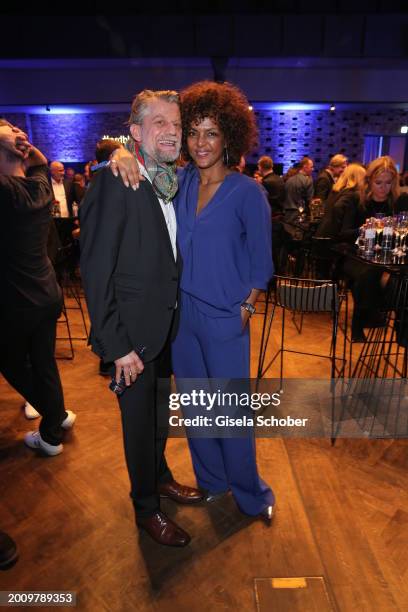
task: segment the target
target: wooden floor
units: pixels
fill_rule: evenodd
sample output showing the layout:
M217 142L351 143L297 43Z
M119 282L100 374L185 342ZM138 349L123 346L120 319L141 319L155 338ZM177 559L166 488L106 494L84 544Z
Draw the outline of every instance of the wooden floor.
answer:
M160 547L135 529L134 514L128 496L128 480L124 463L118 409L104 379L97 375L98 363L83 341L75 341L75 360L59 362L67 406L79 415L74 430L66 435L64 453L55 458L41 457L25 447L21 439L31 427L21 411L22 400L1 378L0 383L0 420L2 433L0 443L0 528L10 533L18 542L21 559L11 570L0 572L0 590L70 590L76 592L78 611L191 611L320 610L389 612L408 609L408 448L405 441L338 440L334 449L328 439L259 439L257 446L259 469L264 479L273 487L278 502L272 527L241 515L230 496L212 505L182 508L165 499L162 508L192 535L192 542L185 550ZM195 483L185 439L170 439L166 456L178 480L189 485ZM321 350L328 342L329 320L323 315L310 319L300 337L290 325L287 330L293 341ZM328 377L329 363L322 359L291 356L287 361L287 377ZM304 591L279 591L280 605L274 603L271 578L320 577L325 589ZM253 322L252 341L255 351L259 345L260 315ZM74 335L82 335L82 329L74 324ZM64 353L66 344L58 342L58 351ZM323 592L328 608L322 604Z

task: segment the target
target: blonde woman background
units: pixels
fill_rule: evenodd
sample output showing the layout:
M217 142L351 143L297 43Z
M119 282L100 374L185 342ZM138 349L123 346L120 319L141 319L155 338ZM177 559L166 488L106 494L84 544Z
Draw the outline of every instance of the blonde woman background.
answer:
M316 232L316 237L327 237L332 238L335 242L354 241L359 225L359 212L360 202L364 199L366 170L359 164L353 163L348 166L333 187L325 206L325 213L322 221Z
M408 197L406 194L400 195L399 176L394 160L388 156L382 156L372 161L367 168L366 179L366 189L361 202L360 213L360 221L359 225L362 225L367 218L373 217L378 214L382 214L385 216L392 216L404 210L408 209Z

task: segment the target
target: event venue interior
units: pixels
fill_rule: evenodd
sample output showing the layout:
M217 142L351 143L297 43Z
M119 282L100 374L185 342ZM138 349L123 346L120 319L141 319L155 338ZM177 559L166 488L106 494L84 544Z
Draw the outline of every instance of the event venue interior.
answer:
M74 593L74 600L57 604L87 612L170 611L353 612L388 612L408 610L408 409L406 393L408 330L408 14L403 1L296 1L248 2L209 2L205 9L191 10L188 2L141 10L125 16L111 15L55 16L1 14L0 61L0 121L18 127L50 162L60 162L80 195L66 215L52 207L59 240L54 265L65 303L57 325L55 352L67 409L78 415L73 429L64 433L64 453L53 457L26 447L23 437L40 422L26 419L23 397L0 375L0 531L13 538L19 555L0 569L0 605L6 605L8 593ZM272 215L272 250L275 275L257 298L250 324L250 390L281 392L281 407L271 414L309 419L314 427L304 432L292 427L256 429L256 457L260 475L273 489L276 501L271 522L241 512L232 493L205 497L196 504L179 503L162 498L161 510L190 534L191 542L184 547L162 546L136 525L124 452L120 412L99 359L88 344L91 320L79 264L82 195L87 197L90 168L98 163L94 147L103 139L126 145L129 139L129 112L134 95L144 89L180 91L198 81L228 82L243 90L258 130L256 145L245 155L245 167L233 168L258 184ZM355 165L362 175L360 207L376 201L380 211L362 216L347 244L322 230L335 202L316 189L323 171L332 177L332 193L340 193L339 158L346 173ZM171 427L165 453L176 482L197 486L187 436ZM381 173L391 177L386 195L376 200L369 177L378 160L386 160ZM299 205L289 206L290 183L301 175L312 191ZM272 170L280 182L281 196L270 194L265 177ZM12 245L15 228L7 222L1 242ZM0 190L3 183L1 130L0 126ZM0 298L0 318L6 317L7 302ZM19 598L14 605L28 605L29 600ZM51 599L36 604L52 608Z

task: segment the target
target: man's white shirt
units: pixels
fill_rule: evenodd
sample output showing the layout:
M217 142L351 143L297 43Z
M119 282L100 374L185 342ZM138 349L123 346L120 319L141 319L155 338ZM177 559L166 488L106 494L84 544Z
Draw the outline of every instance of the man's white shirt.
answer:
M157 196L164 216L171 243L173 253L175 261L177 260L177 249L176 244L177 228L177 224L175 212L174 207L172 201L166 203L161 199ZM149 176L145 167L137 160L139 167L140 173L149 180L150 184L152 182Z
M63 180L59 183L52 178L51 177L51 182L55 200L59 201L60 215L62 217L69 217L69 213L66 196Z

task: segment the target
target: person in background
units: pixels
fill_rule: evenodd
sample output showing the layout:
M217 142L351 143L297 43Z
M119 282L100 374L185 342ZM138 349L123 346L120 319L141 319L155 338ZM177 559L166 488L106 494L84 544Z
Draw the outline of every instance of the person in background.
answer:
M352 337L354 341L361 342L365 341L364 328L383 326L385 322L383 311L389 277L388 272L365 263L346 258L343 268L345 275L350 281L354 304L352 323ZM382 156L372 161L367 167L365 188L358 211L357 228L364 224L367 218L374 217L378 214L386 216L392 216L405 209L407 199L405 195L400 197L399 178L396 166L392 158L388 156Z
M366 179L366 188L364 197L361 203L360 220L359 226L363 224L367 218L373 217L377 214L382 214L385 216L393 216L408 208L408 195L400 193L399 176L394 160L388 156L383 156L371 161L367 168Z
M313 196L313 186L312 175L314 167L314 163L312 159L308 157L303 157L300 161L298 167L298 172L286 181L285 186L284 216L286 222L290 223L296 220L299 215L299 208L302 207L306 212Z
M314 198L319 199L323 202L325 202L331 193L333 187L346 168L348 161L347 157L341 154L336 154L331 158L327 167L319 173L315 182L314 193Z
M401 194L404 193L408 193L408 172L404 172L400 177L400 182L399 180L400 186L400 190Z
M3 263L0 273L0 282L2 289L0 300L0 370L6 379L42 416L39 430L26 433L24 440L26 445L51 456L60 454L63 450L62 438L64 429L71 429L77 417L73 412L65 409L63 392L55 357L56 324L62 308L61 291L57 283L54 270L47 255L47 244L52 196L47 175L47 161L41 152L26 141L21 144L22 133L10 126L0 124L0 198L2 205L2 218L7 230L0 244L0 256ZM24 151L23 158L16 150Z
M83 174L79 173L75 173L72 183L72 197L73 203L72 207L73 211L73 216L78 217L78 210L85 194L85 178Z
M366 180L366 170L362 165L352 163L347 167L334 186L326 202L324 216L315 234L316 238L330 238L333 243L348 243L353 246L358 236L359 228L364 221L367 213L365 206L368 184ZM371 327L384 322L379 312L382 304L382 293L383 271L354 258L346 256L338 261L338 269L342 271L350 286L354 304L352 317L351 334L353 342L365 342L364 327Z
M54 205L58 204L59 212L59 216L63 218L72 217L73 215L73 209L74 195L72 187L72 180L65 180L65 169L63 164L58 161L51 161L49 168L51 177L50 182L54 198Z
M289 168L285 174L282 177L283 182L286 183L288 179L297 174L299 170L299 168L298 164L293 165L295 166L289 167Z
M121 143L114 139L102 139L97 142L95 152L95 158L98 164L105 161L108 161L113 151L117 149L122 147Z
M65 179L68 181L74 180L75 174L75 170L71 167L69 167L65 169Z
M84 169L83 173L85 180L85 189L88 189L91 179L91 167L99 163L95 160L91 160L84 165Z
M74 184L80 185L79 186L80 188L85 189L85 179L84 175L80 173L76 173L74 176L73 180Z
M254 180L260 184L262 184L262 177L261 173L257 170L255 170L253 174L253 176Z
M257 168L262 178L262 186L266 189L268 196L268 200L271 207L272 215L272 219L282 216L283 211L283 204L285 197L285 188L283 180L273 172L273 161L271 157L263 156L258 160Z
M322 238L330 238L335 242L349 242L354 243L357 237L358 233L360 214L360 202L364 199L366 170L359 164L349 164L334 186L327 200L325 208L324 216L316 231L315 236Z
M18 550L15 542L5 531L0 531L0 570L9 569L18 559ZM4 119L0 119L0 126L9 126L16 134L18 133L20 140L19 139L20 148L23 144L23 150L16 148L17 141L11 143L12 151L19 157L23 157L28 150L28 144L26 140L26 135L17 128Z

